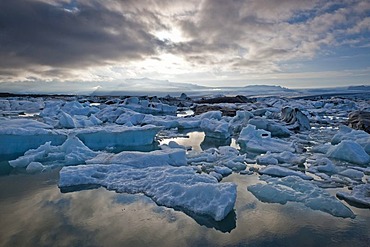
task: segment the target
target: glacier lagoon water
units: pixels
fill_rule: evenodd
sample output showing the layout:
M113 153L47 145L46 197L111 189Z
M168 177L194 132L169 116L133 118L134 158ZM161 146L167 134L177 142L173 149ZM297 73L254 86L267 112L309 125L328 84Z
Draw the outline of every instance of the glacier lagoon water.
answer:
M235 210L219 223L208 218L186 214L180 211L156 205L151 199L143 195L120 194L101 188L78 188L68 193L61 192L57 185L59 177L59 169L39 174L25 174L12 170L5 165L7 161L2 160L0 175L0 207L2 227L0 231L0 246L247 246L326 246L370 246L370 209L355 208L345 203L357 216L353 219L343 219L318 211L312 210L299 203L289 203L285 205L262 203L247 190L247 186L259 182L258 175L247 175L233 174L223 179L223 182L233 182L239 185ZM194 150L201 150L222 145L236 145L233 139L220 143L213 139L205 138L204 132L187 132L188 138L163 139L161 145L175 139L181 145L192 146ZM332 195L336 194L333 188Z

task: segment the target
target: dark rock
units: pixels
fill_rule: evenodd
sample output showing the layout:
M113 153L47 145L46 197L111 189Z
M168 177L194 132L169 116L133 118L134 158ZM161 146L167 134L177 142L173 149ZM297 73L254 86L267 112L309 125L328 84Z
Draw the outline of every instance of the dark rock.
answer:
M230 116L232 117L236 115L236 113L237 109L235 109L227 107L223 107L216 105L196 105L193 109L195 115L199 115L206 112L211 111L221 111L223 116Z
M370 112L362 111L353 111L355 112L351 112L348 116L349 117L348 122L348 126L354 129L367 131L365 132L370 133Z

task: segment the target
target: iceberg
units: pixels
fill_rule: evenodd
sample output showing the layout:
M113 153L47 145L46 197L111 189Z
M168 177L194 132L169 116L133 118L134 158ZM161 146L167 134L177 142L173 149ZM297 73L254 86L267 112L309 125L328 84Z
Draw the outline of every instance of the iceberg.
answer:
M237 141L240 146L242 150L259 153L265 153L269 151L275 153L279 153L284 151L295 152L296 150L294 146L294 143L290 143L282 140L271 138L271 133L267 131L263 130L256 130L256 126L248 124L247 127L243 128Z
M354 203L354 205L359 205L365 207L370 208L370 184L359 184L361 185L354 186L352 191L350 192L352 193L341 192L337 192L336 194L338 198L343 199L351 203Z
M361 146L356 142L349 140L343 140L337 145L331 147L326 154L329 158L333 158L361 165L368 165L370 162L370 157L365 151L362 146Z
M136 112L148 114L175 114L177 110L177 106L172 106L165 104L157 102L150 102L147 100L140 100L139 98L135 97L130 97L125 99L125 100L122 105L121 103L119 106L127 108L132 110Z
M341 141L345 140L349 140L357 142L360 145L364 148L365 152L369 154L370 156L370 134L362 130L354 130L346 126L342 125L341 125L338 132L333 137L331 141L331 144L335 145L340 143Z
M189 167L177 167L167 166L142 168L140 169L120 164L93 164L70 167L64 167L60 172L60 176L59 187L63 190L68 187L75 186L87 186L91 185L102 186L109 190L113 190L119 193L143 193L154 200L158 204L196 214L210 216L216 221L220 221L226 217L233 209L236 201L236 185L232 183L218 183L216 178L205 174L197 174L193 168Z
M67 140L63 144L59 146L55 146L51 145L51 142L48 142L35 149L28 150L24 155L14 160L8 161L10 165L15 168L26 168L27 171L35 172L36 171L41 171L47 166L51 167L69 165L73 165L84 164L86 160L91 159L99 153L91 150L82 143L77 137L73 136L69 136Z
M205 131L206 136L213 138L222 139L226 139L230 138L231 135L229 125L227 122L221 121L220 121L213 119L203 118L199 127Z
M290 132L286 127L275 122L274 121L262 118L253 118L248 121L249 124L256 126L257 129L262 129L267 131L270 132L273 137L288 137L290 136Z
M151 145L154 141L155 136L161 128L153 125L146 125L141 127L137 126L130 127L117 125L107 125L103 126L99 126L82 129L78 129L74 130L75 135L84 142L86 146L93 150L102 150L108 147L129 147Z
M305 180L312 180L313 178L299 171L290 170L290 169L283 167L282 167L275 165L268 165L268 166L259 170L260 175L261 174L264 174L272 176L282 177L291 176L297 176Z
M51 142L52 145L60 145L68 138L65 134L59 131L53 129L53 127L49 125L35 120L29 119L18 119L0 118L0 155L10 155L17 154L22 155L28 150L37 148L41 145L47 142Z
M329 194L329 193L310 182L296 176L289 176L282 178L274 178L265 176L264 179L268 184L259 184L248 186L247 189L262 202L286 204L288 201L302 203L306 206L314 210L319 210L330 214L334 216L346 218L354 218L355 216L353 212L346 206L339 201L333 196Z

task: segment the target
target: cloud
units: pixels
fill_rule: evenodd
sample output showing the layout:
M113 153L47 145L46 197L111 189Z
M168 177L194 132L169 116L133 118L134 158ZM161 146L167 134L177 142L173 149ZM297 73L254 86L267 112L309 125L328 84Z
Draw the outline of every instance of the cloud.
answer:
M157 79L182 78L188 74L214 73L226 77L233 73L250 75L283 72L287 68L284 63L298 61L309 61L333 48L347 45L365 48L369 35L369 25L370 3L364 0L347 0L329 1L317 0L307 1L285 0L234 0L230 1L216 0L195 1L145 0L100 1L96 0L1 0L0 8L0 81L70 80L81 81L98 81L153 76Z

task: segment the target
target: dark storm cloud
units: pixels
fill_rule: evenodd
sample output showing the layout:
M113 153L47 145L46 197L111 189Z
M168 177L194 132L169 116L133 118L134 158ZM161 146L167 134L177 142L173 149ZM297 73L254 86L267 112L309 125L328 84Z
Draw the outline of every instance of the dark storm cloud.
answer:
M125 14L103 5L105 1L89 1L89 3L78 3L76 7L71 8L67 5L63 6L62 1L58 4L32 0L1 0L0 5L0 68L24 68L40 65L55 67L65 67L72 68L76 66L85 66L109 63L110 61L139 59L148 55L152 55L163 44L148 32L149 24L144 22L139 16L129 12ZM160 21L149 13L142 11L138 14L145 14L153 21L152 26Z

